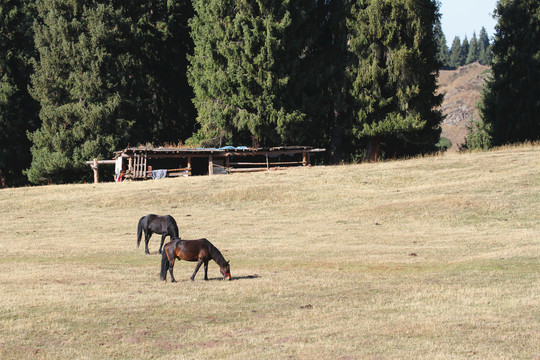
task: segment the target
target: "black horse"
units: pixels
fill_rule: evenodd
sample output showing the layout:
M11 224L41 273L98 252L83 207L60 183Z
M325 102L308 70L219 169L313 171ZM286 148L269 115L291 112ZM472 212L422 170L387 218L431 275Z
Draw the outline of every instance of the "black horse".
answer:
M159 249L159 253L161 254L165 238L168 234L171 238L179 238L177 224L174 218L169 215L162 216L150 214L141 218L138 223L137 238L137 247L139 247L143 230L145 234L145 253L150 254L148 247L149 240L153 233L162 234L161 243Z
M206 238L195 240L188 240L174 239L166 244L163 250L160 276L161 280L166 281L167 269L169 270L171 277L171 282L176 282L173 274L173 270L175 259L197 262L195 270L190 281L194 281L195 276L203 262L204 264L204 280L208 281L207 271L208 269L208 262L213 259L219 266L224 279L231 280L231 278L229 262L225 260L220 251L212 244Z

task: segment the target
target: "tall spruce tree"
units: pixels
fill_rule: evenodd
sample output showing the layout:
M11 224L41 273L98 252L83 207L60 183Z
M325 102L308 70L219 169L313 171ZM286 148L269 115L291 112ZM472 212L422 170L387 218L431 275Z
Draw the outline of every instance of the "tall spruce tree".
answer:
M481 102L479 107L482 119L487 123L491 125L493 144L496 145L540 139L540 91L540 3L536 0L525 0L519 1L499 0L494 16L498 19L493 47L493 60L492 71L493 77L486 82Z
M187 81L187 53L192 52L193 46L189 31L188 21L194 14L191 2L184 1L176 2L172 1L128 2L121 0L113 0L112 4L119 15L119 37L115 46L121 48L123 52L119 55L121 76L118 90L122 100L120 106L121 116L133 122L128 139L132 144L147 143L158 145L165 143L175 143L186 139L194 132L195 120L195 110L192 102L193 92Z
M491 61L491 47L489 38L486 30L483 26L480 32L478 40L479 52L479 62L483 65L489 65Z
M190 24L194 43L194 54L190 58L189 81L195 92L194 102L197 110L200 129L192 140L204 145L245 144L251 145L254 138L258 145L265 146L281 143L286 127L301 121L305 114L287 107L287 88L291 74L291 66L297 66L299 54L287 51L287 45L284 41L290 34L294 9L291 2L248 2L237 0L194 0L195 15Z
M32 81L32 95L40 102L42 126L31 134L33 161L27 172L29 180L35 183L81 181L91 175L84 162L93 158L109 158L113 151L130 144L153 142L175 142L187 138L193 130L193 108L190 102L191 92L187 85L185 53L190 49L186 17L191 15L191 6L163 1L147 3L127 3L123 1L40 0L38 4L39 15L35 35L39 58L35 65L36 71Z
M474 62L479 61L480 55L480 49L478 41L476 35L475 31L474 33L469 44L469 50L467 55L466 64L470 64Z
M380 150L391 156L433 151L440 136L441 113L434 109L442 103L442 96L435 95L439 64L436 58L438 47L435 39L434 28L439 16L437 2L428 0L419 1L415 0L357 0L351 10L351 17L348 23L350 38L350 51L352 59L349 74L351 85L350 95L354 105L354 118L353 133L356 140L369 142L368 160L376 160Z
M286 40L286 43L295 44L295 50L293 59L297 59L298 66L291 74L291 80L288 85L287 99L291 100L291 109L296 109L306 116L300 121L288 124L286 131L288 137L281 137L293 144L301 144L326 147L329 162L336 163L347 158L353 150L348 139L350 128L350 123L346 107L345 69L347 65L347 40L346 17L348 10L348 3L338 0L320 0L314 1L309 0L294 3L298 5L295 12L300 15L293 18L292 26L289 38L295 41Z
M441 68L449 68L449 50L446 38L444 33L442 27L440 20L438 20L435 26L435 36L438 46L437 59L440 63Z
M469 51L469 42L467 36L465 36L461 45L460 58L460 67L468 63L466 62Z
M117 61L115 54L111 53L110 45L118 35L117 16L111 5L105 5L87 1L57 0L42 0L37 3L39 19L35 27L35 40L39 53L39 60L35 65L35 73L32 79L32 94L41 106L40 116L42 123L41 127L31 134L33 161L26 174L32 183L54 182L59 183L85 179L85 161L97 157L108 157L122 140L116 135L129 128L129 122L118 118L118 109L120 102L119 92L113 87L118 83L117 69L108 67Z
M38 125L38 103L28 94L28 87L32 70L31 58L37 54L34 46L32 25L36 14L34 1L26 0L6 0L0 2L0 187L26 184L27 180L22 171L29 166L31 161L30 142L27 136L27 131L34 131Z
M460 65L461 67L461 56L462 52L461 45L461 41L459 37L455 35L450 51L449 60L449 64L450 68L455 69L457 69Z

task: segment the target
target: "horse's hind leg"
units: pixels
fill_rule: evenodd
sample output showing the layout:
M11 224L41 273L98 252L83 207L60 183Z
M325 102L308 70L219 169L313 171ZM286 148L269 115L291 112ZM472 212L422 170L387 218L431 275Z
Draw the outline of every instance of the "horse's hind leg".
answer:
M173 270L175 259L174 255L169 261L169 271L171 278L171 282L176 282L176 281L173 275Z
M159 254L163 253L162 252L162 250L165 238L167 235L168 234L163 234L161 239L161 243L159 249Z
M195 276L203 262L202 258L201 260L198 261L197 265L193 274L191 277L191 281L194 281Z
M149 243L150 238L152 235L152 233L149 229L146 233L145 231L145 252L148 256L150 254L148 245Z

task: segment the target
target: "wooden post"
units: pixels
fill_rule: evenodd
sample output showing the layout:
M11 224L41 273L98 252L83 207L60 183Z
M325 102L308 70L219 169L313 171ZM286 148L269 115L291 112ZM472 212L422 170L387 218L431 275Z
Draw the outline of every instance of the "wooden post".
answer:
M140 159L140 155L134 155L133 168L133 174L134 178L138 178L139 176L139 169Z
M268 171L269 169L269 165L268 152L266 152L265 156L266 154L266 165Z
M302 165L305 166L307 165L307 153L304 151L302 154Z
M144 153L143 161L142 174L145 179L148 177L147 168L147 155L148 154Z
M93 164L92 168L94 173L94 182L95 184L99 183L99 179L98 164L98 159L96 158L93 159Z
M213 175L213 156L211 155L209 155L208 173L209 175Z
M191 156L188 156L187 158L187 162L188 176L189 176L193 175L191 174L192 170L191 163Z

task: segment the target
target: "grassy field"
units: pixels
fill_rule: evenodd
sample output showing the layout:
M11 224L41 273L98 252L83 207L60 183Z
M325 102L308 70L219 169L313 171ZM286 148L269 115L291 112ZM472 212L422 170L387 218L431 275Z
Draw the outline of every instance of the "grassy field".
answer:
M303 168L265 173L171 179L137 182L35 187L0 190L0 359L257 359L540 359L540 147L530 145L482 153L458 154L374 164ZM151 256L136 246L136 226L140 217L149 213L171 214L177 221L182 239L208 238L231 263L232 281L221 281L217 264L209 263L209 282L204 282L202 269L193 282L188 281L196 264L179 261L175 266L176 284L160 281L159 235L150 239Z

